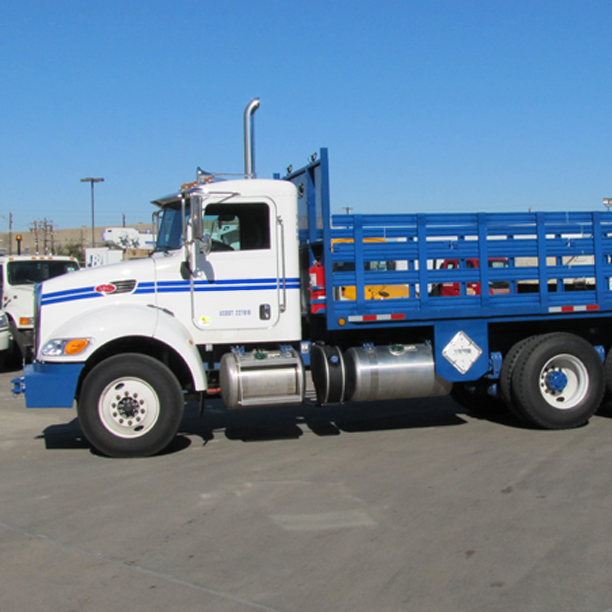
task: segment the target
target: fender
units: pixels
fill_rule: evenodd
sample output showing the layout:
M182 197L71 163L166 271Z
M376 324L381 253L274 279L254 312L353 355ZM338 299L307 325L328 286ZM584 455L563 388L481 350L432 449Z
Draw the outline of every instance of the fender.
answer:
M41 339L37 360L49 363L83 363L101 348L110 342L121 338L139 336L158 340L173 349L183 358L193 377L195 391L207 390L207 377L194 340L186 328L169 312L154 306L132 305L115 305L111 308L105 307L88 311L63 323L50 334ZM42 356L40 350L48 341L55 339L76 338L89 338L91 345L79 355L58 357Z

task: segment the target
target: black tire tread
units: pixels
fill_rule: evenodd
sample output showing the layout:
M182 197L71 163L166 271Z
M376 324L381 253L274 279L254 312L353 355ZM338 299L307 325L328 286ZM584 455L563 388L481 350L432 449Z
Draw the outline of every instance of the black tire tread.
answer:
M508 352L503 361L499 379L500 397L504 404L513 415L520 420L526 421L528 419L519 408L512 393L512 376L516 363L524 349L531 344L537 341L538 335L525 338L514 344Z
M105 455L117 458L127 458L151 456L163 450L175 436L183 416L184 408L184 399L180 385L176 377L168 367L153 357L137 353L128 353L110 357L94 367L84 380L77 407L78 418L82 431L93 447ZM102 423L98 415L98 403L100 395L107 384L113 380L127 375L139 377L149 383L155 390L161 403L161 410L158 421L151 431L138 438L123 439L113 435Z
M513 368L512 377L511 392L518 409L530 423L544 429L564 429L576 427L585 424L596 411L603 397L604 389L604 380L603 365L597 352L589 342L579 336L565 332L556 332L536 337L536 341L527 344L520 353ZM545 403L536 384L530 385L535 381L530 379L535 373L538 377L542 366L539 362L550 359L555 352L572 354L578 357L584 362L589 374L589 394L581 406L566 410L556 410Z

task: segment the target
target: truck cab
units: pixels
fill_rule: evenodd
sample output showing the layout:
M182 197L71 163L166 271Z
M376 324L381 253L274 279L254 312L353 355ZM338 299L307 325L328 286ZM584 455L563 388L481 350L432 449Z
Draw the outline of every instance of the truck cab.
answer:
M109 455L150 454L167 444L169 431L159 420L161 407L171 394L169 418L181 420L185 393L199 395L220 389L229 408L303 402L305 385L303 363L295 348L302 336L296 187L288 181L246 178L241 180L201 180L181 186L180 190L152 202L157 208L157 245L149 257L86 270L53 278L36 287L36 362L25 373L28 406L71 406L77 397L81 425L88 438ZM65 384L49 388L47 375L61 366ZM117 388L121 388L122 403L116 404ZM100 424L100 403L107 408Z
M295 341L301 336L297 231L297 194L294 186L287 182L257 179L253 180L213 182L193 185L181 192L154 201L160 212L157 245L152 255L156 273L157 302L159 307L171 310L187 327L198 346L232 343Z
M36 284L47 280L79 269L79 264L75 258L66 256L40 255L11 255L0 257L0 306L7 315L12 343L11 352L19 350L24 358L28 358L32 345L32 339L34 308L34 288Z

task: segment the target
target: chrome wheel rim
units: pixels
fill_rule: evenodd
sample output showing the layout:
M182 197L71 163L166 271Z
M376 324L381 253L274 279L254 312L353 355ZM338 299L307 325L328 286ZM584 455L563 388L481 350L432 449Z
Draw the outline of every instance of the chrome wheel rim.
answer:
M573 355L561 354L550 359L541 370L539 378L539 386L542 397L550 406L560 410L569 410L580 404L587 394L589 387L589 375L584 363Z
M159 417L160 407L158 396L150 385L141 379L137 378L122 378L113 381L107 385L101 395L98 406L99 417L105 428L114 435L123 438L136 438L144 435L153 428Z

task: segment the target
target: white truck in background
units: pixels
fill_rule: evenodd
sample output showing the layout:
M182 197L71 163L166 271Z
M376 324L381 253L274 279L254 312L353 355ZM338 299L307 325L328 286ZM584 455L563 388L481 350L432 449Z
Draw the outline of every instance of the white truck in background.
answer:
M8 316L4 312L0 310L0 369L1 371L4 367L7 355L8 355L9 343Z
M34 291L35 285L44 281L79 269L79 264L75 258L66 256L40 255L12 255L0 257L0 307L7 315L10 338L9 354L11 359L17 361L20 357L27 360L32 346L32 337L34 310Z

